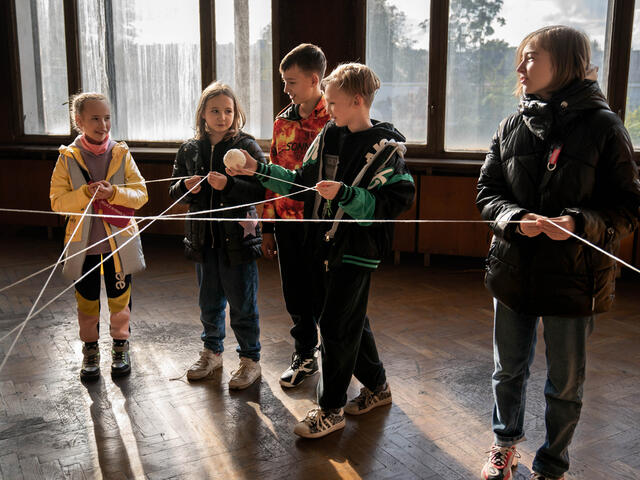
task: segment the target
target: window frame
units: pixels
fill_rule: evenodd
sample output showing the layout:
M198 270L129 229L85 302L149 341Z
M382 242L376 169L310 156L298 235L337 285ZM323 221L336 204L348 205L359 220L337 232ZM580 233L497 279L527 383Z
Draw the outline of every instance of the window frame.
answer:
M442 159L443 166L451 165L456 160L483 160L487 150L445 150L445 136L446 91L448 50L449 0L431 0L430 5L428 98L427 105L428 116L426 138L426 144L407 144L407 157L429 160L428 164ZM603 65L607 76L607 99L611 108L624 122L631 47L631 36L633 32L633 17L635 0L610 0L608 17L607 21L611 21L608 52L627 52L626 55L609 55L605 52L605 60L609 59L607 65ZM633 151L636 162L640 163L640 145ZM367 10L365 0L362 13L366 19ZM361 54L362 59L366 57L366 44Z
M22 98L22 88L20 80L20 64L17 33L17 20L14 0L8 2L9 14L10 41L14 47L10 49L11 75L13 79L11 95L15 99L13 103L15 115L12 116L12 136L16 144L30 144L57 145L71 141L76 136L73 131L68 135L56 135L26 134L24 130ZM203 89L216 79L216 42L215 15L215 0L199 0L200 57L201 63L201 85ZM67 67L68 92L79 92L82 84L80 65L80 50L78 16L78 0L62 0L64 12L65 44ZM182 142L178 140L172 141L132 140L124 139L129 146L141 148L142 153L156 147L161 151L165 149L173 149L179 147ZM257 141L263 147L269 143L271 139L261 139Z
M450 0L431 0L430 5L428 97L427 102L428 116L426 138L426 144L407 144L407 157L412 159L412 163L431 165L442 165L446 167L468 169L471 163L477 164L485 158L486 150L470 151L444 150L445 132L446 86L449 10ZM610 0L610 28L609 51L617 53L606 56L608 63L602 66L607 76L607 99L612 109L624 121L628 81L635 0ZM22 98L17 37L15 1L8 1L5 8L9 15L8 21L10 46L9 53L11 83L10 95L14 114L10 118L11 135L12 142L18 145L56 145L69 142L76 135L36 135L24 133ZM199 10L201 69L201 80L203 88L216 78L215 26L215 0L199 0ZM79 91L81 84L77 0L63 0L68 84L69 93ZM278 13L281 9L280 0L271 0L272 43L273 115L281 109L282 98L278 68L280 60L280 42ZM181 141L126 141L150 158L158 158L153 152L162 154L178 147ZM355 30L357 50L361 59L366 58L366 0L358 0L356 8L360 10L361 22ZM261 139L257 141L264 150L268 150L271 139ZM640 147L635 147L634 157L640 164Z

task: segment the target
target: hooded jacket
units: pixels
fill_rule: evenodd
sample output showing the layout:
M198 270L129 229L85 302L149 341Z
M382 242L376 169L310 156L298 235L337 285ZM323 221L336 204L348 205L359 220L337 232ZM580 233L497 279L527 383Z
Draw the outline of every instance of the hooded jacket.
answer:
M308 248L321 246L313 251L314 255L323 257L326 269L332 269L346 263L365 269L375 269L391 248L393 233L393 223L373 223L366 220L393 219L411 206L415 193L415 186L404 162L404 137L389 123L382 123L372 120L373 126L367 130L352 133L345 127L337 127L334 122L328 122L307 151L301 168L291 171L276 165L258 165L257 173L265 174L304 186L315 186L320 180L334 180L344 183L333 201L326 201L314 191L308 190L300 194L304 203L304 219L354 219L362 222L306 224ZM268 188L281 194L287 194L299 189L290 184L258 176L262 183Z
M88 214L99 213L93 211L93 205L88 205L91 198L85 176L81 170L88 171L79 149L73 145L59 147L60 154L51 177L50 192L51 207L53 211L60 212L81 213L88 208ZM125 143L121 142L113 146L111 159L105 179L113 184L114 192L108 203L138 209L148 201L148 195L144 181ZM145 269L145 264L139 236L130 241L131 237L139 234L137 225L133 217L126 228L120 229L102 220L107 235L117 232L121 232L108 240L112 251L124 245L113 257L116 273L130 274ZM71 236L80 218L79 216L70 216L65 230L65 243L69 242L63 273L69 280L77 280L82 274L82 267L86 253L74 255L87 247L91 223L90 218L85 218L72 239Z
M202 264L204 249L212 247L224 249L231 265L235 265L249 262L261 256L261 247L262 239L255 206L226 210L216 213L207 213L197 216L207 218L247 218L247 222L229 221L221 222L185 219L185 257ZM223 158L228 150L234 148L246 150L251 156L260 162L266 162L265 156L253 137L241 131L232 138L219 142L213 149L208 138L202 140L190 139L179 147L174 164L172 177L180 177L197 175L204 176L213 171L225 174ZM225 188L221 191L213 190L206 180L200 184L201 189L198 193L186 195L181 202L189 205L189 212L197 212L256 202L264 199L265 190L255 178L246 176L228 177ZM183 179L172 182L168 192L175 201L188 191Z
M609 108L596 82L586 80L575 82L555 94L546 102L534 96L523 96L518 112L502 121L495 135L481 171L478 186L477 205L484 219L492 220L493 237L487 260L486 285L495 297L514 311L525 314L578 316L607 311L611 307L614 295L616 264L614 260L572 237L563 241L555 241L543 234L530 238L517 233L516 226L507 222L519 219L529 212L551 217L571 214L575 221L575 233L616 256L621 239L633 232L640 216L640 183L629 136L619 118ZM547 166L554 151L559 153L555 167Z

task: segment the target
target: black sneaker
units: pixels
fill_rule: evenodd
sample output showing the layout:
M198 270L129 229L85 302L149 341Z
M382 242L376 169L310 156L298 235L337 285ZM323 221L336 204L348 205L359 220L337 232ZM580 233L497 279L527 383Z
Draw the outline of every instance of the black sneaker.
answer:
M296 351L292 356L291 366L283 373L279 381L281 386L290 388L299 385L306 378L313 375L319 371L316 353L315 351L309 356L304 357Z
M124 343L120 343L114 342L112 349L112 360L111 373L113 377L118 377L128 375L131 370L131 363L129 351L129 341L125 341Z
M89 347L85 344L82 349L83 357L82 367L80 373L81 380L96 380L100 375L100 352L97 344L89 346Z

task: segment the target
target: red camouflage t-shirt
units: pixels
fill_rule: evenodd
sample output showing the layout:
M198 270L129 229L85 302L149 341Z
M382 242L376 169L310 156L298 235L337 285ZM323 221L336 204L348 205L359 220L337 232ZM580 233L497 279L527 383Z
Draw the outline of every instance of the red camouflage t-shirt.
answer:
M306 118L301 118L298 112L298 106L291 104L281 111L276 117L273 129L273 136L270 153L270 162L294 171L301 166L305 154L308 148L330 118L326 108L326 101L323 95L310 115ZM288 197L276 201L265 203L262 218L266 220L277 217L282 218L303 218L303 202ZM279 195L267 189L266 194L267 199L279 197Z

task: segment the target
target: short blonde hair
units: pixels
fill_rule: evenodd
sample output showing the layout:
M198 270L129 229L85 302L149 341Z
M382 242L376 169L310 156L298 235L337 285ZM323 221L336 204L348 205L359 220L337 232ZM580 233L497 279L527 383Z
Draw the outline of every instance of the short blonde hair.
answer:
M203 115L208 101L213 98L219 95L224 95L228 97L233 101L234 109L234 117L230 128L223 138L226 140L238 134L246 122L246 116L235 94L229 85L216 81L207 86L203 91L199 100L196 111L195 126L195 139L202 140L208 137L207 126Z
M531 33L524 38L516 50L516 66L520 64L524 48L530 43L549 52L553 69L553 79L549 91L554 92L559 90L576 80L584 80L589 69L591 53L589 39L583 32L567 26L555 25L541 28ZM517 97L523 94L523 85L518 81L514 92Z
M322 85L325 90L328 85L335 85L341 90L351 95L359 95L363 98L366 105L370 107L374 99L375 93L380 87L380 81L377 75L368 66L358 63L346 63L338 66L322 81Z
M100 93L94 92L81 92L83 93L78 93L70 97L69 103L70 111L70 118L73 129L82 134L83 133L77 124L76 117L81 115L88 101L102 101L109 105L109 102L106 96Z

